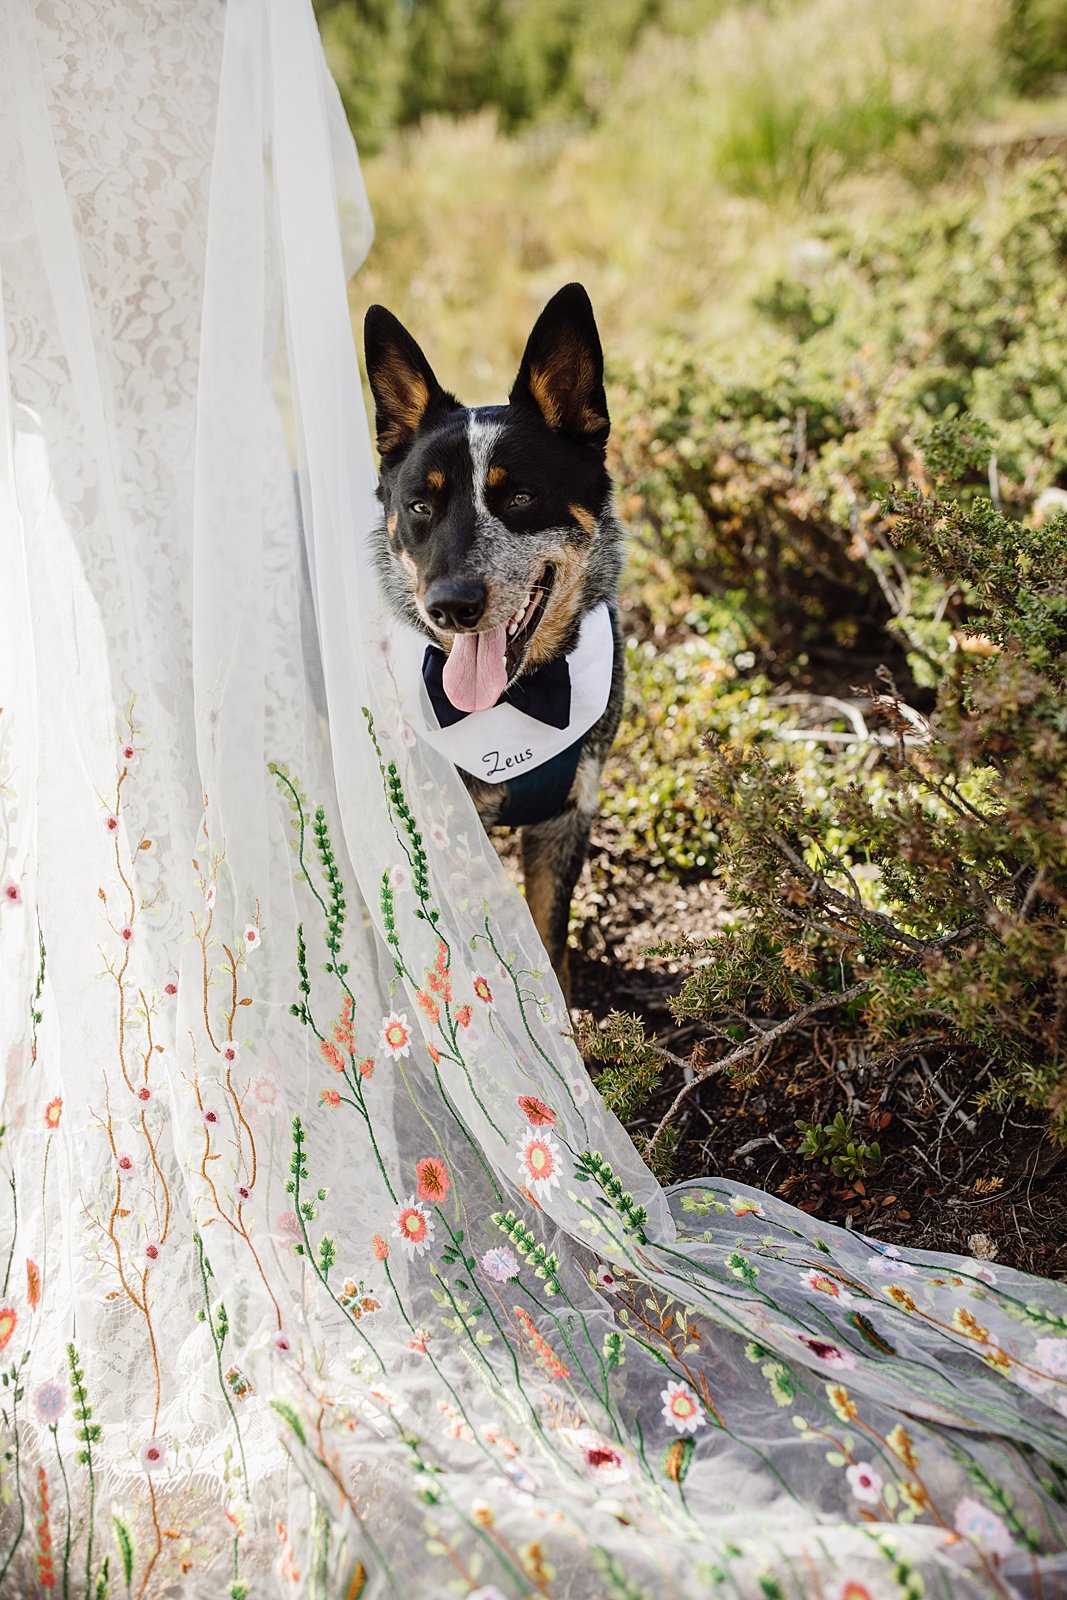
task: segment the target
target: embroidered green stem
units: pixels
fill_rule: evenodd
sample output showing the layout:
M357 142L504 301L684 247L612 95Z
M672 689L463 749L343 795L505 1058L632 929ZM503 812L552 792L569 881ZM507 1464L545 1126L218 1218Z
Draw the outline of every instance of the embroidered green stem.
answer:
M95 1499L95 1475L92 1450L92 1445L101 1441L102 1431L101 1426L92 1422L92 1412L84 1386L84 1375L74 1343L68 1343L66 1349L73 1393L75 1398L74 1417L81 1425L74 1434L84 1445L77 1455L78 1462L87 1468L89 1483L89 1500L87 1517L86 1582L85 1595L88 1600L91 1593L93 1526Z
M215 1352L216 1367L220 1390L232 1420L239 1448L246 1500L251 1500L250 1485L241 1431L223 1371L222 1358L223 1346L228 1330L228 1319L224 1303L220 1303L217 1314L212 1315L209 1282L212 1272L206 1257L201 1235L194 1231L193 1237L198 1259L198 1265L204 1297L204 1308L197 1313L198 1319L207 1323Z

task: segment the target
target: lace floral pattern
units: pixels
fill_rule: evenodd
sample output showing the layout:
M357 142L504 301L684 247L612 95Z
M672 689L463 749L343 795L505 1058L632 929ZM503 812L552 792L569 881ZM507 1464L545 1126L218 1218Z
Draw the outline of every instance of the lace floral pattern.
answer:
M0 1164L0 1593L158 1596L367 1596L653 1600L665 1594L888 1600L927 1594L1056 1596L1065 1581L1067 1306L1062 1290L986 1264L908 1252L826 1228L773 1198L710 1178L662 1194L589 1084L521 899L500 872L457 778L405 720L391 675L391 635L366 576L373 479L350 346L333 188L358 196L332 123L309 7L286 0L199 0L176 13L158 0L22 6L4 62L3 275L15 536L0 563L0 1063L4 1069Z

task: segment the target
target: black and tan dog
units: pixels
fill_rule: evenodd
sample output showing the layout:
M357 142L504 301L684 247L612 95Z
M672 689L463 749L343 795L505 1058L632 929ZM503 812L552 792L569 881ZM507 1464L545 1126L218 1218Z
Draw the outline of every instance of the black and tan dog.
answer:
M365 323L366 362L375 403L384 514L377 536L377 560L385 594L398 615L437 646L426 650L424 678L441 722L477 716L506 701L564 731L553 738L566 747L529 769L537 751L490 751L479 758L496 766L460 769L484 824L520 826L527 901L562 986L567 992L567 930L572 893L586 854L602 766L616 732L622 708L623 649L613 607L623 552L604 455L609 429L600 342L587 292L574 283L556 293L534 325L507 406L466 408L440 386L420 348L398 320L382 306L371 307ZM568 675L580 669L600 672L604 687L594 722L578 729L566 724L574 686ZM597 622L599 644L580 646Z

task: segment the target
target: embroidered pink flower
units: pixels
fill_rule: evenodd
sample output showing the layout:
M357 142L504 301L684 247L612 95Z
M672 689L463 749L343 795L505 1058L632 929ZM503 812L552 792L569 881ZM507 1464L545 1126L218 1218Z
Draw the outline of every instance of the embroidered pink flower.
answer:
M536 1188L539 1197L548 1194L561 1180L559 1151L550 1132L532 1133L521 1142L518 1155L518 1172L523 1182Z
M109 832L114 833L119 828L119 821L117 815L110 813L105 818L105 827Z
M236 1064L238 1060L240 1051L240 1047L237 1041L231 1039L224 1042L221 1049L221 1054L222 1058L228 1065L232 1066Z
M505 1248L494 1247L487 1250L481 1258L481 1265L486 1275L494 1281L502 1283L516 1278L519 1274L519 1262L513 1252Z
M960 1500L955 1512L954 1525L957 1532L976 1541L989 1553L1003 1557L1011 1553L1013 1542L1010 1532L1000 1516L973 1498L968 1497Z
M568 1085L575 1105L579 1106L587 1102L590 1096L590 1087L588 1078L581 1076L570 1080Z
M158 1242L152 1241L145 1246L145 1254L146 1260L150 1263L154 1263L159 1259L160 1253L160 1246Z
M164 985L164 993L172 997L177 995L178 991L178 987L176 983L171 981Z
M375 1259L382 1261L387 1260L389 1253L389 1248L387 1243L381 1234L376 1233L373 1237L372 1242L372 1248Z
M862 1503L877 1504L880 1498L884 1480L871 1464L864 1462L858 1462L846 1467L846 1477L854 1497Z
M414 1336L408 1343L408 1348L419 1353L426 1353L428 1341L430 1337L429 1331L421 1327L415 1330Z
M1053 1377L1067 1378L1067 1338L1046 1337L1037 1341L1034 1348L1034 1358L1041 1370Z
M340 1093L334 1089L324 1089L320 1091L320 1103L333 1107L337 1107L340 1103L341 1099Z
M130 743L126 743L121 748L121 756L123 761L127 766L132 764L135 761L137 753L135 747Z
M263 1076L257 1079L253 1087L253 1093L256 1100L259 1104L268 1107L273 1107L277 1102L277 1085L273 1078L267 1076Z
M245 927L243 935L243 944L245 949L249 951L257 949L261 943L261 936L258 927L253 924L250 924Z
M153 1437L146 1441L140 1453L141 1462L146 1471L151 1472L158 1470L163 1466L165 1457L165 1444L158 1438Z
M407 1014L394 1014L383 1019L379 1040L380 1047L394 1058L410 1056L410 1026Z
M132 1172L135 1164L132 1156L126 1152L121 1152L117 1158L117 1165L120 1172L126 1174Z
M251 1192L249 1188L243 1184L237 1186L236 1193L239 1203L244 1203L250 1199Z
M443 850L447 849L450 843L450 838L446 830L441 824L436 823L429 826L428 833L431 840L437 848Z
M488 1006L492 1006L493 1002L492 991L487 979L483 976L477 976L474 980L473 986L476 997Z
M219 1113L214 1109L209 1107L202 1112L204 1125L210 1129L217 1127L220 1122Z
M472 1008L468 1003L456 1009L456 1021L459 1026L465 1029L469 1027L472 1016Z
M851 1369L856 1367L856 1359L851 1353L828 1341L818 1339L807 1335L799 1334L798 1339L816 1359L831 1369Z
M47 1381L38 1386L34 1393L34 1405L40 1420L49 1426L55 1425L65 1410L67 1397L65 1389L58 1383Z
M553 1125L557 1122L556 1113L537 1097L530 1095L523 1095L518 1098L518 1104L529 1123L535 1126L544 1126Z
M146 1084L141 1084L135 1092L138 1100L143 1103L148 1103L152 1098L152 1092L150 1087Z
M18 1314L14 1307L0 1307L0 1351L6 1348L12 1337L18 1322Z
M706 1422L698 1396L685 1383L671 1381L659 1396L663 1402L662 1417L679 1434L692 1434Z
M444 1161L434 1156L419 1160L416 1164L417 1188L417 1199L439 1204L444 1201L451 1186L451 1179Z
M216 902L217 892L215 884L210 884L205 891L204 899L206 908L211 911Z
M435 1219L413 1195L400 1211L393 1224L393 1231L407 1255L413 1258L424 1253L433 1242L435 1231Z
M851 1305L854 1300L852 1294L846 1291L837 1279L812 1268L801 1275L801 1281L811 1289L824 1294L837 1301L842 1305Z
M63 1107L63 1100L61 1096L57 1096L48 1102L44 1110L44 1116L47 1127L52 1131L59 1126Z
M577 1449L583 1466L588 1475L601 1484L620 1482L631 1476L631 1468L624 1455L611 1443L589 1429L582 1429L575 1434L572 1441Z
M276 1220L276 1229L283 1237L294 1238L299 1237L300 1231L299 1219L295 1211L290 1210L279 1214Z
M13 904L20 904L22 897L19 885L11 880L4 885L3 892L3 897L6 902Z
M596 1280L599 1287L609 1292L616 1292L620 1286L619 1281L609 1267L602 1265L596 1271Z
M841 1593L840 1600L873 1600L870 1590L864 1585L854 1580L850 1580L845 1583Z
M410 888L412 880L411 875L406 866L396 865L389 870L389 878L390 886L395 893L400 893Z
M282 1331L275 1334L272 1342L275 1349L282 1355L289 1355L291 1348L290 1343L286 1335Z
M120 936L125 944L129 944L134 939L134 932L131 926L127 924L122 927L120 931Z

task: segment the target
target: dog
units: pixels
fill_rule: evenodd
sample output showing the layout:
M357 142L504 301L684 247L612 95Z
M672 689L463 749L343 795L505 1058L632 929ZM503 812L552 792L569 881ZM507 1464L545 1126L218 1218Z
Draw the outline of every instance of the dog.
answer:
M623 705L624 653L615 604L624 550L604 456L609 430L601 345L589 297L580 284L569 284L549 301L534 325L506 405L466 408L440 385L417 342L389 310L372 305L365 318L365 352L381 464L378 494L384 512L373 541L379 578L390 609L427 642L421 670L430 702L426 728L452 754L486 829L498 824L519 827L526 898L535 924L569 1003L567 940L572 894L587 853L603 765L617 731Z

